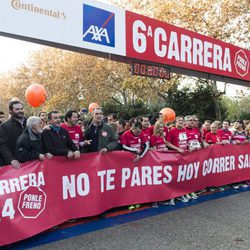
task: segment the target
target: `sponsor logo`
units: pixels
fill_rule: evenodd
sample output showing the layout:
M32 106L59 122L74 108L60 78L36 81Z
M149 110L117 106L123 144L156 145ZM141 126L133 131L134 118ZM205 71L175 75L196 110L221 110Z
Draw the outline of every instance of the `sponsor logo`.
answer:
M83 41L89 42L111 47L115 47L115 14L106 10L105 10L85 4L83 6Z
M249 67L249 62L247 57L244 51L242 50L240 50L236 53L234 63L236 71L239 75L243 77L248 73Z
M38 217L44 210L46 205L46 201L47 197L44 191L39 187L34 186L30 186L22 192L19 197L18 205L18 209L21 214L23 218L30 219L34 219Z
M103 137L107 137L108 134L107 131L103 131L102 134Z
M65 13L58 10L54 10L42 8L37 6L33 5L33 3L24 3L19 0L12 0L11 3L12 8L13 8L16 10L20 10L29 11L38 14L43 15L60 19L66 19L66 17Z

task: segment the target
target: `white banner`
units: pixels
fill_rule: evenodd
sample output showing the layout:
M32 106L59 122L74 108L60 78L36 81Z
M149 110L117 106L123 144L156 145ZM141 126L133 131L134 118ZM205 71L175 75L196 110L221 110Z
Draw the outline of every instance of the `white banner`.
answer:
M0 0L0 32L31 38L67 45L97 51L118 55L125 56L126 52L125 43L125 10L118 9L110 5L90 0Z

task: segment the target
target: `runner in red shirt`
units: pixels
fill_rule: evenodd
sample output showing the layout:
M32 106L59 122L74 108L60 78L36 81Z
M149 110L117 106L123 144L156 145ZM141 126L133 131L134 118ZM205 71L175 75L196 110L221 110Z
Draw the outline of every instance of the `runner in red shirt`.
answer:
M78 148L81 146L83 146L83 134L80 126L76 125L78 120L78 116L77 111L73 110L69 110L65 115L65 123L61 124L61 127L67 130L70 136L70 137L74 143Z
M151 124L153 124L149 127L151 131L151 134L153 134L154 128L154 124L158 121L164 122L163 121L163 117L162 113L157 113L151 121ZM164 136L167 137L168 132L168 128L164 125Z
M207 133L211 132L211 121L209 120L205 120L203 125L202 128L202 139L205 140L206 136Z
M188 150L188 139L186 130L184 127L184 120L183 116L180 116L176 117L176 127L170 130L167 137L167 141L168 141L175 146L176 146L178 152L183 152L186 150ZM195 193L190 193L192 194L187 194L177 198L177 200L179 200L185 203L189 201L192 197L192 199L196 199L198 198ZM170 202L170 206L173 201L172 199ZM193 120L192 116L189 118Z
M167 141L169 142L177 148L176 150L181 153L182 153L186 150L188 150L188 144L186 131L184 128L184 120L183 116L179 116L177 117L176 118L176 127L171 129L168 134L167 137Z
M121 138L125 131L125 121L124 121L120 119L115 123L117 124L117 128L118 140L117 150L122 150L122 147Z
M248 143L246 131L245 133L244 129L244 124L242 120L239 119L234 122L234 133L233 131L231 140L233 144L243 144ZM240 187L244 187L244 188L248 187L249 183L249 180L245 182L239 182L235 183L232 185L234 189L238 189Z
M217 131L218 127L216 123L212 123L211 126L211 132L208 132L206 135L205 141L210 145L213 144L218 144L219 142L218 136L217 135Z
M147 116L142 116L141 121L142 126L142 130L141 133L145 140L145 141L149 141L150 143L150 139L152 135L152 129L151 131L150 126L149 117Z
M164 128L165 128L165 124L163 122L159 121L158 120L155 124L154 129L154 133L151 138L151 146L155 149L163 151L167 151L169 149L167 148L173 149L179 152L179 153L183 153L184 151L171 143L168 141L165 135Z
M136 153L136 158L133 160L136 162L146 154L149 148L149 142L145 140L145 137L141 135L142 126L140 122L135 122L132 126L131 130L124 132L124 133L121 138L122 148L128 151Z
M153 149L156 149L162 151L166 151L168 150L166 145L167 141L165 136L164 135L164 130L165 124L163 122L159 121L158 121L155 123L153 135L151 137L150 144Z
M229 131L230 121L228 120L224 120L222 124L222 129L217 130L217 134L219 142L222 142L222 144L227 144L231 143L232 134L230 130Z
M132 126L131 130L125 131L121 138L121 140L123 149L128 150L126 151L134 152L136 155L134 162L138 162L140 158L141 158L146 154L149 149L149 141L146 141L144 136L141 133L142 128L142 124L139 122L135 122ZM136 208L138 208L141 206L138 204L134 205L130 205L127 209L132 210Z
M193 116L192 116L188 115L190 116L185 116L185 120L186 126L185 124L185 129L187 136L188 145L189 151L197 150L201 149L202 141L201 135L197 128L194 128L194 121Z
M233 132L232 137L232 143L235 144L239 144L248 143L247 136L246 132L244 131L243 122L243 121L238 119L238 120L235 121L234 126L235 131Z
M194 131L195 130L198 135L199 133L199 137L203 137L202 136L201 130L199 125L200 125L199 119L197 115L194 115L192 116L193 120L193 125L192 123L193 127Z

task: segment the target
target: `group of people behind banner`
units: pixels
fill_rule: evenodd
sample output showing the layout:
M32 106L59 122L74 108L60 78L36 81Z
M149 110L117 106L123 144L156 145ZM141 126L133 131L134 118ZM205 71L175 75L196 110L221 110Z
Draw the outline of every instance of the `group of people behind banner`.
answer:
M133 161L138 163L140 159L145 156L148 150L154 150L163 151L174 150L180 153L197 150L216 144L242 144L250 142L250 121L246 121L236 120L232 125L229 120L211 122L207 119L201 127L198 117L194 115L182 116L177 116L174 123L167 126L163 121L162 114L157 112L151 121L149 115L141 115L136 118L131 118L129 121L117 120L116 114L112 113L105 118L101 108L94 109L92 113L92 117L90 121L85 121L76 110L70 110L65 113L63 122L62 117L58 111L44 112L40 112L38 116L32 116L26 119L24 115L24 110L23 103L17 100L9 102L9 109L10 117L6 120L3 112L0 112L0 166L10 165L17 169L21 167L21 163L32 160L39 160L50 159L54 156L64 156L71 160L78 160L83 152L87 158L86 152L100 152L101 155L116 150L124 150L132 152L135 156ZM192 198L196 199L197 195L193 193L180 197L181 201L186 202Z

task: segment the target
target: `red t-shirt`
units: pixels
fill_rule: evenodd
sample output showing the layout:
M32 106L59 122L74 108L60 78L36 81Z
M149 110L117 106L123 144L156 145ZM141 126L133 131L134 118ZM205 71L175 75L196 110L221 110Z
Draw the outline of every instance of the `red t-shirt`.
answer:
M167 140L175 146L184 150L187 150L188 148L187 134L185 129L179 129L175 127L176 128L171 129L168 134L167 136Z
M188 141L188 145L189 149L195 148L197 149L201 148L201 144L202 140L201 135L198 128L191 128L185 127L185 130L187 134Z
M205 129L207 128L202 128L202 138L205 139L207 134L212 131L210 130Z
M240 131L242 132L236 131L235 130L232 136L232 140L233 142L235 141L239 141L241 144L242 142L247 140L247 136L245 132L246 131Z
M142 129L141 134L144 138L146 142L147 141L150 141L150 139L152 135L152 130L149 128L145 128L147 129Z
M151 146L152 147L156 146L156 149L162 149L166 148L166 139L161 136L153 135L152 134L150 142Z
M215 144L219 141L218 138L217 134L215 134L211 132L210 132L206 134L206 138L205 139L208 144Z
M223 142L230 143L231 137L232 139L232 134L230 130L219 129L218 131L217 129L217 135L219 142Z
M168 132L169 132L167 127L165 125L164 130L164 134L163 132L164 137L167 137ZM150 126L149 128L151 131L151 135L153 135L154 127L154 125Z
M79 148L79 143L83 141L83 134L80 126L76 125L71 127L66 125L64 122L62 125L61 123L61 127L67 130L70 136L70 137L76 146Z
M128 147L139 149L142 149L142 145L146 143L145 138L141 133L139 136L135 136L132 132L133 131L129 130L125 132L124 133L121 138L121 142L123 146L124 145Z

